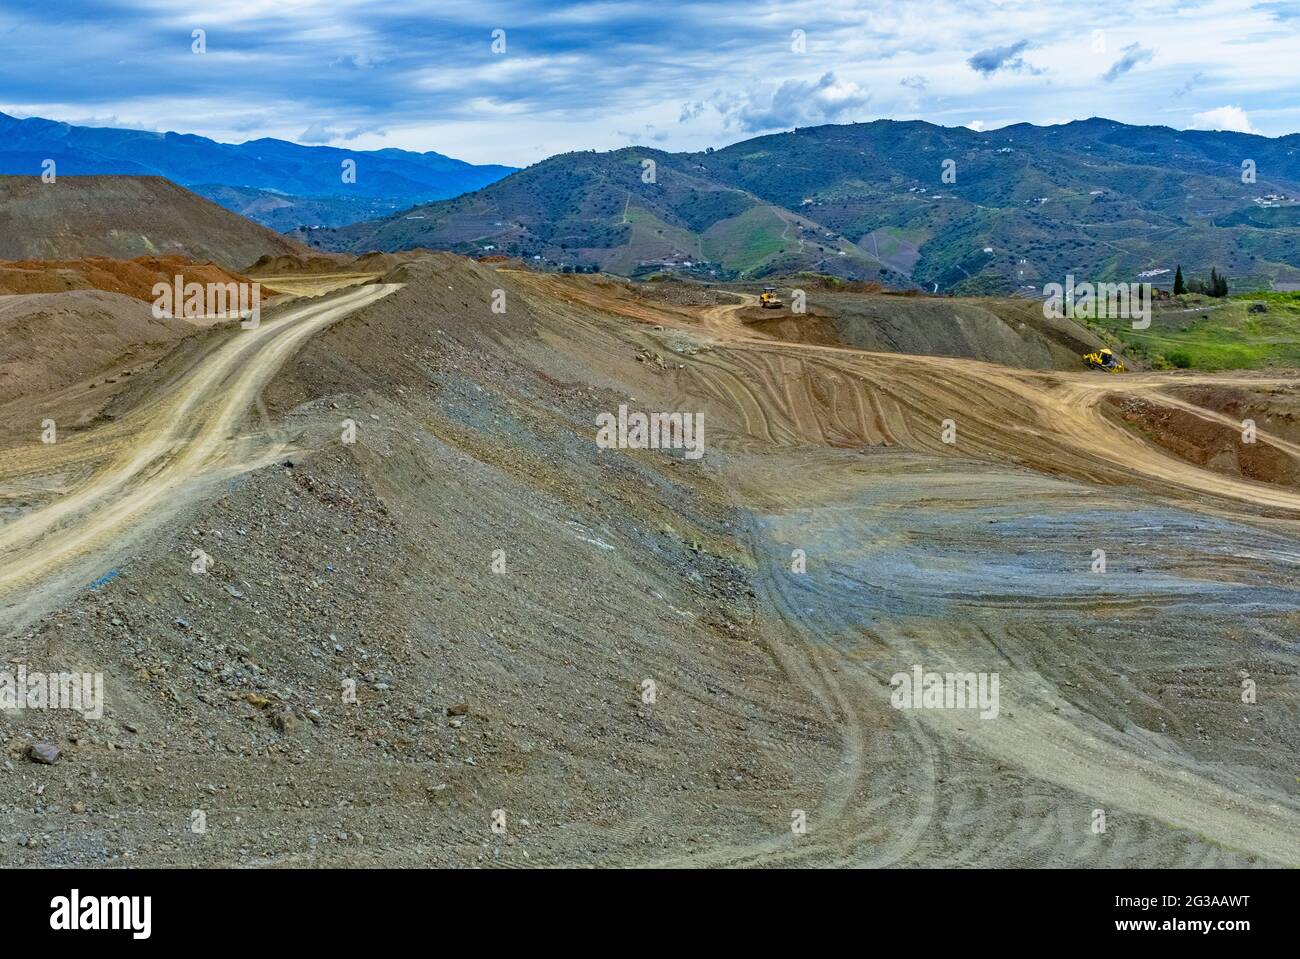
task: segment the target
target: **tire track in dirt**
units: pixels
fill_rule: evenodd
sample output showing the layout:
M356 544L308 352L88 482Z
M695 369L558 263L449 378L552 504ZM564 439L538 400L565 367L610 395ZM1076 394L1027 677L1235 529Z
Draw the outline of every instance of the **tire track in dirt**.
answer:
M860 674L844 669L845 661L837 651L819 640L815 626L807 621L790 591L783 568L756 527L751 526L747 534L751 551L759 562L756 592L779 617L779 628L764 630L763 642L786 676L813 698L842 739L836 765L821 772L816 807L807 810L807 833L797 836L792 830L746 845L723 846L692 855L657 862L657 866L728 867L791 865L846 866L881 868L899 864L915 851L934 820L939 762L934 742L915 718L905 713L889 717L893 730L869 722L859 706L874 701L858 685ZM882 734L898 730L909 747L912 770L920 769L920 793L871 799L874 771L868 767L869 729ZM907 824L899 833L882 832L881 821L886 819ZM906 815L896 809L901 803L911 808Z
M204 475L250 469L273 459L276 453L264 451L255 458L233 456L229 440L237 424L262 387L290 355L316 332L398 288L394 285L374 285L298 307L251 330L237 330L215 343L166 397L133 411L103 436L111 456L106 465L62 497L0 527L0 593L10 614L24 591L47 592L60 583L56 575L92 552L123 549L147 515L151 522L179 504L189 486ZM85 457L100 439L98 430L77 438Z
M888 442L927 454L1011 463L1088 482L1138 486L1163 498L1205 510L1207 494L1253 509L1276 509L1300 517L1300 494L1216 474L1153 447L1105 417L1098 406L1110 394L1155 394L1171 382L1257 385L1291 379L1222 375L1189 377L1148 374L1118 381L1079 374L1015 370L959 359L880 354L752 337L734 319L741 305L708 308L699 326L714 340L708 352L686 356L682 400L704 395L746 412L737 420L756 443L737 444L748 453L773 442L784 445ZM1135 754L1133 742L1105 729L1062 697L1055 709L1019 705L1014 719L981 724L940 712L903 720L916 726L913 759L929 763L928 791L918 798L925 815L887 816L916 828L898 839L891 854L869 856L872 865L904 860L917 848L935 812L936 743L963 744L1040 782L1141 815L1136 835L1127 832L1103 847L1081 835L1075 842L1078 855L1129 863L1144 849L1159 849L1162 860L1183 864L1212 855L1201 845L1168 841L1140 824L1155 820L1278 864L1300 865L1300 818L1294 810L1267 800L1262 807L1190 767L1176 754ZM790 678L809 692L843 733L840 764L828 774L808 836L712 851L693 865L864 861L851 851L879 836L846 811L864 774L859 694L879 700L886 677L844 658L824 641L825 632L862 625L825 617L836 596L820 596L821 622L805 623L755 539L762 595L781 617L783 639L768 639ZM982 595L979 607L1012 611L1132 610L1177 606L1195 597L1171 595L1044 597ZM1056 823L1021 823L1012 816L1006 828L989 832L959 858L972 865L998 844L1016 843L1032 859L1038 848L1056 848ZM955 651L997 646L991 633L958 629L951 634L951 650L931 641L905 655L934 669L956 668ZM960 439L955 449L942 443L936 426L944 409L958 422ZM884 630L879 639L897 652L915 645L894 630ZM1018 643L1056 646L1036 630ZM754 410L766 410L761 433L747 428L760 417ZM839 390L837 373L857 389Z
M867 623L848 605L842 580L820 595L795 592L758 531L750 530L756 592L774 617L758 633L775 662L838 731L838 748L807 785L810 832L798 838L774 821L771 833L663 861L669 865L881 864L990 858L1023 864L1059 864L1063 855L1091 863L1131 863L1145 855L1175 865L1212 857L1203 838L1278 863L1295 863L1296 813L1244 780L1231 781L1231 769L1202 769L1157 739L1113 731L1062 693L1067 679L1112 704L1117 694L1086 656L1064 675L1047 673L1015 651L1033 648L1069 660L1091 637L1060 625L1058 619L1091 609L1121 616L1185 605L1196 596L1173 588L1128 595L1038 597L996 588L972 597L921 594L957 608L953 620L919 625L883 609L883 622ZM927 495L948 499L948 482L999 487L999 502L1015 501L1013 464L1047 475L1134 489L1203 512L1272 508L1300 516L1300 496L1222 477L1151 447L1103 415L1098 404L1111 393L1139 392L1194 378L1161 374L1103 379L1091 374L1020 370L960 359L876 353L751 337L733 318L739 307L710 307L696 324L674 321L683 312L610 302L584 291L583 305L630 318L636 324L594 326L599 341L660 348L674 363L659 376L678 409L703 409L741 509L777 512L800 509L801 500L783 495L783 482L817 485L799 447L889 443L918 453L917 469L936 478ZM1012 717L988 724L943 714L919 715L889 707L886 681L900 659L935 669L968 669L968 660L1003 662L1047 697L1046 704L1015 704ZM1077 813L1097 802L1118 812L1133 811L1135 824L1100 842L1079 831ZM800 473L750 479L745 468L778 446ZM1012 796L995 795L998 779L980 783L974 763L1017 770ZM867 519L846 514L838 520L845 543L880 535ZM941 441L939 422L948 415L958 422L956 447ZM1200 381L1261 384L1261 376L1216 376ZM1021 807L1057 813L1055 822L1014 814ZM882 794L877 777L905 786L897 796ZM1066 502L1064 491L1043 496L1044 510ZM997 466L971 476L972 462ZM1250 809L1265 807L1256 830ZM867 581L861 589L894 599ZM855 635L864 649L842 645ZM1178 827L1164 836L1160 823Z
M979 361L945 357L866 352L849 348L779 341L751 334L736 316L744 304L711 307L703 311L700 328L717 341L706 365L696 356L686 357L690 364L726 369L744 381L743 397L734 385L726 391L740 403L770 407L794 434L793 442L827 443L827 423L848 414L848 404L831 399L818 403L815 392L796 398L782 376L782 357L803 356L802 378L811 385L838 371L865 389L872 404L887 400L877 428L857 414L846 438L869 445L887 439L915 450L1009 462L1092 482L1138 484L1169 497L1176 489L1183 499L1208 495L1281 511L1300 519L1300 493L1208 470L1181 459L1131 433L1102 413L1099 405L1108 395L1155 395L1158 403L1169 401L1160 390L1169 385L1258 386L1296 383L1293 377L1219 374L1128 374L1116 380L1090 374L1013 369ZM957 425L957 444L942 443L939 421L951 417ZM1300 458L1300 445L1264 437L1280 450ZM1241 425L1225 417L1218 420L1239 429Z
M817 662L816 678L832 693L844 724L841 763L829 781L810 828L811 841L800 843L799 858L812 860L818 864L881 868L897 864L911 854L933 822L940 765L934 744L914 717L906 714L893 716L910 751L908 764L916 774L920 795L909 794L905 804L912 808L904 815L895 808L904 802L896 796L870 801L858 807L851 805L869 795L873 772L866 767L866 718L861 710L873 702L872 694L861 687L861 674L849 667L844 655L824 641L820 623L809 620L790 591L785 568L763 543L758 529L750 528L753 553L760 558L760 582L763 595L773 603L790 635L798 638L800 648ZM880 836L881 822L887 812L890 821L907 823L902 833ZM805 677L804 687L812 689ZM874 727L882 729L879 718Z
M868 627L856 616L838 578L819 581L800 577L801 600L779 602L792 639L822 651L823 658L858 695L858 716L868 702L887 710L887 677L903 663L922 663L933 672L964 671L973 663L1001 670L1012 691L996 721L986 722L959 711L927 710L902 716L924 724L925 740L970 749L994 762L1073 795L1074 831L1082 837L1086 811L1094 803L1110 811L1129 810L1147 821L1164 823L1279 866L1300 864L1300 813L1281 797L1251 785L1248 778L1226 784L1216 780L1181 753L1157 748L1151 738L1133 738L1100 722L1063 695L1060 684L1119 700L1099 662L1089 666L1087 637L1070 630L1054 641L1046 624L1027 623L1012 643L998 641L998 633L974 624L934 618L912 627L892 616ZM1028 865L1045 850L1059 856L1056 827L1043 826L1041 847L1029 827L1016 817L998 817L995 808L969 812L968 818L979 820L982 828L954 847L959 860L975 865L983 849L1002 848L998 858ZM923 820L891 810L884 820L924 830L934 816L932 802L937 783L946 773L923 748L913 752L909 766L928 765L931 809ZM1121 861L1135 862L1138 841L1130 828L1113 831L1105 846L1081 838L1079 850L1095 857L1099 849ZM889 653L878 665L847 653L834 638L865 631ZM1011 650L1040 650L1042 658L1072 658L1074 670L1049 677ZM1178 840L1160 847L1164 864L1187 864L1187 857L1202 855L1200 847ZM849 541L872 535L869 529L851 526L852 515L839 514L837 536ZM920 840L919 835L898 851L904 859ZM791 582L793 578L769 564L771 576ZM787 611L803 608L814 615L806 620ZM879 588L866 588L860 596L880 596ZM963 785L959 780L955 800L960 807ZM947 829L947 812L938 827ZM1037 690L1026 699L1023 690Z

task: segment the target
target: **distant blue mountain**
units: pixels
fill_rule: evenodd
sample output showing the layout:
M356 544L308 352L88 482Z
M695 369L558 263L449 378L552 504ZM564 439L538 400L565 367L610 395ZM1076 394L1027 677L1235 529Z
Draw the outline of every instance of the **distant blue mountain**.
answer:
M108 128L81 127L40 118L18 119L0 112L0 174L40 175L43 160L54 159L58 175L123 174L163 176L267 226L284 231L303 226L336 226L434 200L452 198L478 189L515 172L511 166L469 164L434 152L419 153L395 149L364 151L305 145L269 138L228 145L197 135ZM343 183L342 163L349 158L356 161L356 183Z

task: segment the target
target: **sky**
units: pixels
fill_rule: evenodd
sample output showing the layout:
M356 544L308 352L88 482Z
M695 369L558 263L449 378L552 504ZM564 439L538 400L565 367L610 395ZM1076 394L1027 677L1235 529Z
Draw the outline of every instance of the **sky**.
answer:
M40 4L0 0L0 111L79 124L195 133L232 143L265 136L358 149L432 150L470 161L526 165L564 151L643 145L673 151L702 149L797 126L893 118L988 130L1016 122L1048 124L1101 115L1121 122L1284 135L1300 130L1300 0L868 0L762 0L565 2L346 0L53 0Z

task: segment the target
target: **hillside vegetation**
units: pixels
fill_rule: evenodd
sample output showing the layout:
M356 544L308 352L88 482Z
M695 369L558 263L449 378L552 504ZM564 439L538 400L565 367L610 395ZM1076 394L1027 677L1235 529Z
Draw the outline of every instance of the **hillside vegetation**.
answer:
M1182 368L1212 371L1271 367L1300 368L1300 292L1267 292L1234 295L1222 300L1192 293L1157 303L1149 329L1134 330L1129 319L1088 320L1088 325L1123 345L1124 350L1151 363L1156 368Z
M429 247L476 255L502 254L565 270L608 270L630 276L663 269L721 279L750 278L807 270L960 294L1030 293L1071 274L1094 282L1145 279L1168 287L1177 263L1202 271L1217 264L1237 291L1300 282L1300 134L1276 139L1228 132L1179 131L1094 119L1050 127L1021 124L990 132L895 121L807 128L748 140L713 152L674 154L638 147L557 155L471 194L335 230L306 230L300 235L310 246L354 252ZM1257 182L1242 183L1242 162L1256 163Z

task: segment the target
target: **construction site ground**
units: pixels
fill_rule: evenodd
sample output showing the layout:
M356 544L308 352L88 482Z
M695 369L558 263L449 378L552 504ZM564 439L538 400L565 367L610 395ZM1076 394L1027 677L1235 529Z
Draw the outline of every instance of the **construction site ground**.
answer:
M7 714L0 784L0 864L15 866L1300 866L1300 579L1297 376L1289 371L1103 373L859 349L821 311L763 317L747 291L676 294L603 278L538 274L435 254L379 274L325 273L260 281L283 295L254 331L230 324L166 335L118 363L115 343L90 376L0 405L0 611L6 668L103 673L107 702L102 720L50 709ZM597 448L596 417L620 408L701 414L706 453ZM998 717L963 709L894 709L890 677L914 668L999 675ZM1243 408L1259 425L1252 444L1238 444ZM33 743L61 751L53 766L30 761ZM69 424L52 444L39 441L46 418ZM1021 358L1054 361L1069 350L1035 346Z

